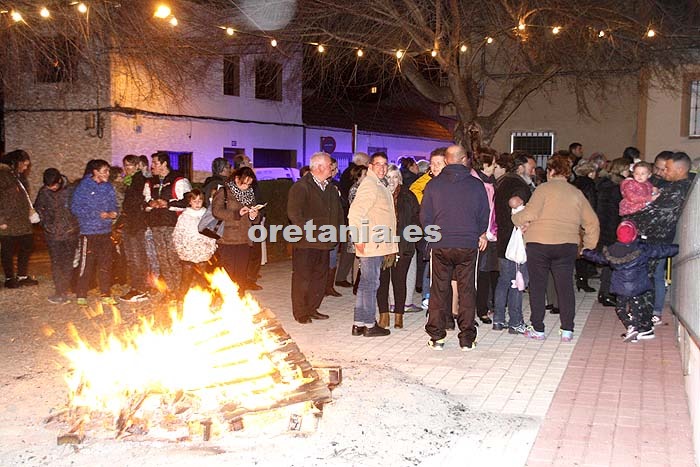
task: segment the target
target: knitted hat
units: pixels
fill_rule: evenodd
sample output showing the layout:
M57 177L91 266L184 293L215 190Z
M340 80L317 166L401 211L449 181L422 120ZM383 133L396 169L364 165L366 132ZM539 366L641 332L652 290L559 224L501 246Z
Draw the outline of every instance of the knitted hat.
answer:
M619 225L616 232L618 241L627 244L632 243L636 239L637 235L637 228L633 221L627 220L623 220Z

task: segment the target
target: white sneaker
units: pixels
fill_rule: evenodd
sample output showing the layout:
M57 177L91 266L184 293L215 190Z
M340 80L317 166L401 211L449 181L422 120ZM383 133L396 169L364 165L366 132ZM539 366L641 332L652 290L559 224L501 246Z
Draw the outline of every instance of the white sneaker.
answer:
M658 316L657 317L656 315L652 317L651 321L654 326L657 326L663 324L663 323L662 319Z
M423 299L421 303L421 307L423 310L427 310L429 306L429 298L425 298L427 299Z
M629 342L635 340L639 334L637 330L634 326L630 325L629 327L628 325L627 331L623 336L623 342Z

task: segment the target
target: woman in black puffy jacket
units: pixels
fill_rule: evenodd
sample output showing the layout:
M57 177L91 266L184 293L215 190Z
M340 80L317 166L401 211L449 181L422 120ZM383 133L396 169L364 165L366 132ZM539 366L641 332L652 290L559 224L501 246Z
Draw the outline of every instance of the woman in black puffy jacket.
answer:
M620 184L629 174L629 162L625 159L619 158L612 161L607 173L601 175L597 181L597 203L594 207L600 223L600 238L596 250L602 251L603 247L611 245L616 242L616 231L621 219L619 215L619 204L622 198L620 190ZM609 266L604 265L601 271L601 283L598 295L598 301L605 306L615 306L615 297L610 292L611 270Z

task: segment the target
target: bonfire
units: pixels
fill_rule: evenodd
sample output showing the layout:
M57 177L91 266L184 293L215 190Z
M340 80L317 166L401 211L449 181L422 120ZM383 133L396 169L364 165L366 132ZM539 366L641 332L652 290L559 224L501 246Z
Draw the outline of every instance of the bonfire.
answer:
M57 348L69 361L70 370L66 378L69 393L67 406L61 413L70 425L67 439L80 441L86 430L110 430L118 437L150 435L157 438L185 440L201 434L206 440L213 434L241 430L254 415L260 420L270 420L273 413L278 419L289 420L291 430L296 428L308 413L318 417L322 404L330 400L330 391L268 309L264 311L250 295L239 296L237 285L231 281L226 273L219 269L208 278L209 286L206 290L198 287L189 290L180 309L172 307L165 313L139 317L137 325L124 326L118 308L112 306L113 324L111 331L102 330L98 343L91 343L82 337L75 326L69 325L72 343L62 343Z

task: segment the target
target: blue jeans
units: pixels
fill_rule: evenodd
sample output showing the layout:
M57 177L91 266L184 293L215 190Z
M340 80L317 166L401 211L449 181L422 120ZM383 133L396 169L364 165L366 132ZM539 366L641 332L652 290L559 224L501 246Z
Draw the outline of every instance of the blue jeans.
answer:
M377 300L377 292L380 282L380 274L383 261L383 255L376 257L359 257L361 274L357 292L356 303L354 314L354 323L359 326L362 325L371 327L375 324Z
M662 316L664 305L666 292L665 279L665 267L667 263L667 258L658 259L658 263L654 271L653 278L655 295L654 293L654 306L653 315L660 317Z
M425 265L422 280L422 298L425 299L430 297L430 292L431 266L430 261L427 261Z
M506 305L509 313L509 319L508 323L509 327L515 327L523 323L522 306L523 292L511 287L511 281L515 279L516 275L516 263L504 258L499 258L499 276L495 291L495 309L493 319L494 323L498 323L505 324ZM527 263L519 266L527 287L529 280L527 267Z
M337 267L337 257L338 259L337 245L336 247L330 250L329 259L329 269L333 269Z

